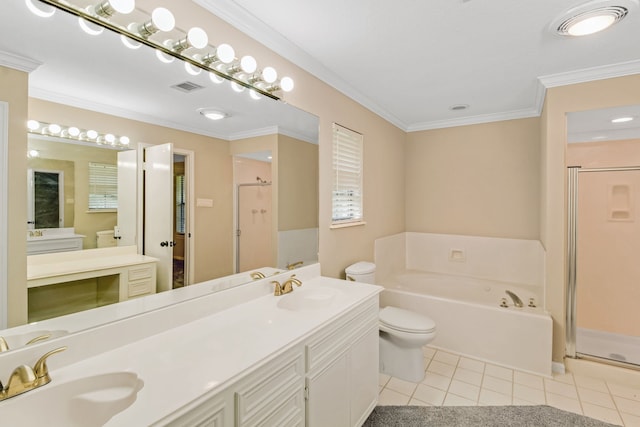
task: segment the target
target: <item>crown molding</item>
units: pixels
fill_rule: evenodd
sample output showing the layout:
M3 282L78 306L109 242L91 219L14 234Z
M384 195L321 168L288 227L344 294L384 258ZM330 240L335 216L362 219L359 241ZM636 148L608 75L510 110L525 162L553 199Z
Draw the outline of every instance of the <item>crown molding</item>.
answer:
M2 66L29 73L35 70L42 65L42 62L29 58L12 53L4 51L0 51L0 66Z
M640 73L640 60L619 63L595 67L537 77L538 79L545 88L549 88L605 79L625 76Z
M255 137L265 136L278 134L279 131L278 126L269 126L269 127L234 133L229 136L228 140L233 141Z
M207 10L245 34L266 46L280 56L306 71L389 122L403 130L407 131L407 124L375 102L370 98L356 89L305 51L232 0L191 0L195 3Z
M437 129L479 124L525 118L538 117L540 114L537 107L530 108L512 111L479 115L472 116L454 119L449 119L434 121L419 123L409 126L408 132L412 132Z

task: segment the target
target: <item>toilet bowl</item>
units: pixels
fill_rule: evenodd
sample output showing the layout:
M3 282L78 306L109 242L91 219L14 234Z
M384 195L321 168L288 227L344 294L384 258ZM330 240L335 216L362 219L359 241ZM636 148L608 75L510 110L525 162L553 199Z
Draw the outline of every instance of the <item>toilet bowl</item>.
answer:
M433 320L425 316L397 307L388 306L380 309L379 314L379 350L380 372L404 380L412 382L421 382L425 375L425 367L422 347L434 339L436 326ZM374 284L375 280L375 264L367 262L359 262L348 267L345 271L347 280Z
M407 310L391 306L386 306L379 311L380 349L380 372L409 382L420 382L424 379L425 373L424 357L422 347L435 338L435 322L429 318Z

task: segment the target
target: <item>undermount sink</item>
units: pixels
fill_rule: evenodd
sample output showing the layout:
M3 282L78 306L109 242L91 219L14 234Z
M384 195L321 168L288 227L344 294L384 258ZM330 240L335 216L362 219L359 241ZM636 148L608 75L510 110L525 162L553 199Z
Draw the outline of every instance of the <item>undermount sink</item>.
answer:
M281 296L277 304L278 307L283 309L295 311L314 309L321 309L329 306L341 292L339 290L331 288L320 288L322 287L306 289L302 287L289 294Z
M56 385L54 374L52 382L39 388L1 402L0 407L2 425L32 425L79 426L101 426L108 422L112 417L125 410L135 402L139 390L143 387L144 383L135 373L127 372L115 372L83 378Z

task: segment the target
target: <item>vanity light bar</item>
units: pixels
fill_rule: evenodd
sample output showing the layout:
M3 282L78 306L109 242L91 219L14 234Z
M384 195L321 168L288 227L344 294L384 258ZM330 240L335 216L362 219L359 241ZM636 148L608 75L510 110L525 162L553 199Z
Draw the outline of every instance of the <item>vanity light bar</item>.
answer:
M109 146L115 148L122 149L129 148L130 140L127 136L119 136L109 133L100 133L94 130L88 129L83 129L73 126L60 125L52 123L48 123L34 120L28 120L27 125L28 133L36 135L41 135L66 139L75 141L91 143L101 146Z
M160 54L169 58L178 58L198 69L203 69L214 75L231 82L233 86L246 88L276 100L281 99L274 92L288 92L294 89L293 80L289 77L270 81L275 72L271 66L259 71L255 59L249 55L237 59L233 50L228 44L221 44L216 47L209 45L207 34L201 28L193 28L186 32L175 28L173 15L166 8L157 8L152 15L158 15L157 11L161 9L163 17L149 16L145 22L120 24L116 21L123 21L122 16L118 16L117 9L111 14L98 12L98 10L113 10L112 0L103 1L100 8L77 5L65 0L39 0L42 2L72 14L84 20L115 32L131 40L154 48ZM162 40L158 34L169 31L173 33L180 32L182 36ZM148 14L134 7L135 15ZM169 21L166 26L162 26L164 21ZM195 54L193 50L201 52Z

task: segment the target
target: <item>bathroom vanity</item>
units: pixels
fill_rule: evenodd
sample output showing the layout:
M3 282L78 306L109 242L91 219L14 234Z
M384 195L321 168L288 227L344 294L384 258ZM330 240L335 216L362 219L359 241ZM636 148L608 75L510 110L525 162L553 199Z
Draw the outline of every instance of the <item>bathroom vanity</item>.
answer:
M31 255L27 257L27 287L32 288L93 278L98 279L111 276L117 277L118 285L118 302L156 292L156 258L138 254L135 245L126 247L116 247L49 254Z
M0 355L0 378L8 377L14 367L24 363L31 364L47 351L63 346L68 349L50 358L48 364L52 380L50 384L0 403L3 421L25 425L53 424L78 425L75 420L94 420L109 426L149 425L268 426L360 426L376 405L378 393L378 297L381 287L322 277L318 264L296 270L296 276L304 284L288 294L274 297L272 281L284 282L290 278L291 271L218 292L207 281L193 286L212 290L208 294L96 328L40 343ZM28 411L31 403L46 405L38 411ZM84 390L88 383L109 390Z
M83 241L84 235L76 234L73 227L68 228L47 229L31 230L27 231L27 255L32 255L61 252L76 251L82 250L83 246Z

